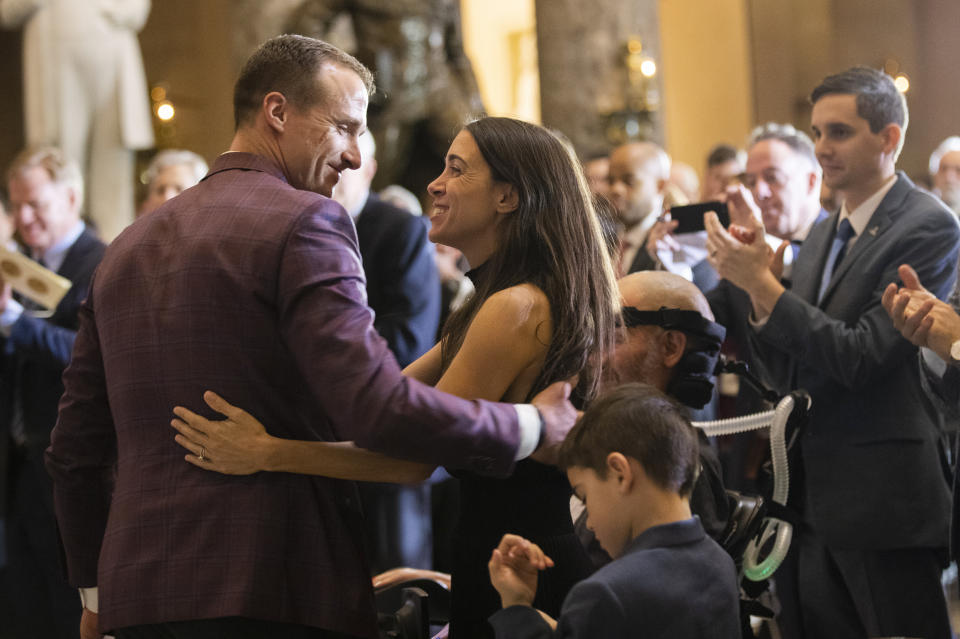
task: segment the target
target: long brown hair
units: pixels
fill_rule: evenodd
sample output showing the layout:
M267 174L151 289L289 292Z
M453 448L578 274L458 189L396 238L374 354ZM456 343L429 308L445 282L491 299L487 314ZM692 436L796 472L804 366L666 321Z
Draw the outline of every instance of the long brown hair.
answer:
M527 282L541 288L550 303L553 332L544 365L531 390L531 396L553 382L579 375L578 394L586 401L596 392L604 359L612 346L619 301L613 269L605 246L598 218L579 161L554 134L539 126L510 118L488 117L473 121L464 128L472 135L496 182L511 184L518 193L518 208L499 223L497 249L485 264L473 296L447 319L441 334L442 358L446 369L461 346L470 323L483 302L495 292Z

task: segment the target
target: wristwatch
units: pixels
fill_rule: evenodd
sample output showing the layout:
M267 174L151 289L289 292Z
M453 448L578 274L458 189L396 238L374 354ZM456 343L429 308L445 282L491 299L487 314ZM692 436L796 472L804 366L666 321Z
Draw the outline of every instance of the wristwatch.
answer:
M954 341L951 345L949 353L952 364L960 364L960 339Z

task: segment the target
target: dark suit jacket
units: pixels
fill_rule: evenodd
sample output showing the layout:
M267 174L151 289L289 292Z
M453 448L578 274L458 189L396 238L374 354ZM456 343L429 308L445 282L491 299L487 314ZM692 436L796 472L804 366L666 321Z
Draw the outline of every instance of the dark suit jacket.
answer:
M422 219L379 199L375 194L371 193L364 207L355 220L358 243L367 283L368 303L375 313L374 328L386 340L401 367L405 367L434 345L440 314L440 287L431 244L427 238L427 228Z
M246 407L277 437L314 440L354 440L361 446L419 460L503 475L511 471L520 433L515 409L508 405L457 399L404 377L372 323L353 223L345 211L330 199L289 186L276 166L256 154L228 153L220 157L205 180L134 223L108 249L83 308L73 359L64 377L66 390L47 457L71 584L100 587L100 621L103 629L176 620L237 616L304 624L359 636L376 636L371 583L362 551L362 530L354 483L278 472L226 477L187 465L169 427L172 406L180 404L210 415L200 397L209 388Z
M575 586L565 599L556 631L552 631L536 610L526 606L512 606L497 612L490 619L498 638L509 639L664 637L735 639L741 637L739 619L739 599L736 574L732 559L705 533L697 517L687 520L648 529L630 543L623 555Z
M76 333L80 305L86 295L93 272L103 256L105 246L90 230L85 230L68 250L58 274L72 281L73 285L57 306L50 318L41 319L27 311L13 324L9 338L0 338L3 383L0 387L2 431L0 442L0 507L6 495L9 431L15 393L19 395L23 412L26 441L26 457L29 463L41 465L43 452L49 444L50 434L56 421L58 401L63 391L61 377L70 357Z
M754 343L770 378L781 392L800 387L810 392L813 402L809 421L801 439L807 519L828 545L840 548L946 547L949 513L949 487L943 471L940 437L941 419L922 392L915 348L896 331L879 300L887 284L898 280L897 267L911 263L928 289L943 299L951 292L956 277L960 231L955 218L939 200L916 188L902 172L863 232L837 268L820 304L816 299L824 266L835 234L838 213L813 227L794 264L791 289L783 294Z

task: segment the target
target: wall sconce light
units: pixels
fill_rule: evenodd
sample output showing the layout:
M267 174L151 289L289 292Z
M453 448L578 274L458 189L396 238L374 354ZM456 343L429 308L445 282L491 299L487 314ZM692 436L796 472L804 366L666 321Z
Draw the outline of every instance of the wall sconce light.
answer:
M166 122L171 120L176 116L176 111L172 103L168 101L165 101L157 105L156 110L157 117L162 121Z
M908 75L901 71L901 65L897 59L889 58L884 61L883 68L884 72L891 76L898 91L902 94L906 94L910 88L910 80Z
M606 136L611 144L621 144L630 140L649 139L653 132L653 116L660 106L658 86L656 80L658 66L655 60L643 50L641 39L635 35L627 41L623 62L626 78L617 106L600 115L605 121Z

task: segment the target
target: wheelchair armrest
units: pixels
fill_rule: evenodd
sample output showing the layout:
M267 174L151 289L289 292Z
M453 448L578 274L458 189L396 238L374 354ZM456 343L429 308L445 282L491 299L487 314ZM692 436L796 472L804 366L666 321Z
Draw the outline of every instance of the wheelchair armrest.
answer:
M427 607L430 624L441 625L449 622L451 601L450 588L450 574L409 568L396 568L373 577L376 606L379 613L392 614L398 611L405 603L404 592L412 588L426 593L428 603Z
M449 573L429 570L405 567L398 567L386 571L374 576L372 581L375 592L391 587L395 585L414 580L427 580L435 582L447 590L450 589L451 581L451 577Z
M766 510L766 505L762 497L753 495L745 495L733 490L726 490L727 496L730 503L730 515L726 526L718 541L723 548L730 554L738 568L741 566L743 555L749 542L757 533L763 521Z

